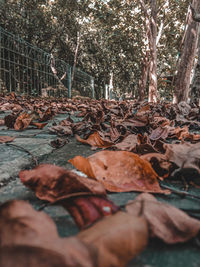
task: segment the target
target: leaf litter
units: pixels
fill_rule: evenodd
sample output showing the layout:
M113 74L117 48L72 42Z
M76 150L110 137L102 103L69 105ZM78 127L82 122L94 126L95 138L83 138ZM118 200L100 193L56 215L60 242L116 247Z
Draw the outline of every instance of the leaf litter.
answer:
M1 113L12 109L12 113L1 119L1 125L19 131L23 131L30 127L41 129L45 127L50 131L59 136L76 136L77 141L85 145L90 145L92 149L104 149L86 158L79 154L69 162L88 176L82 177L69 170L54 165L42 164L31 170L21 171L19 175L22 182L32 190L38 198L46 201L51 205L61 205L68 211L81 230L78 235L68 238L59 238L54 223L45 213L35 211L28 203L21 201L11 201L0 205L0 238L1 242L0 265L7 267L12 252L13 262L21 252L21 261L20 266L34 266L33 255L35 262L44 259L48 265L52 258L59 262L59 266L124 266L134 257L144 250L150 238L158 238L169 244L188 241L198 235L200 228L199 220L193 219L181 210L167 204L159 202L150 193L169 193L169 190L160 189L159 180L167 179L175 173L191 170L200 178L200 149L199 145L200 115L199 107L181 103L177 105L166 103L157 104L128 101L119 102L115 101L81 99L45 99L20 97L12 94L0 98L0 109ZM130 191L147 192L139 195L136 199L126 205L126 213L108 198L107 192L126 192ZM66 114L66 118L57 125L47 126L56 114ZM58 139L51 143L56 149L66 144L65 139ZM12 137L1 137L0 143L12 142ZM82 119L77 122L72 121L72 115ZM26 262L24 258L24 251L28 255Z

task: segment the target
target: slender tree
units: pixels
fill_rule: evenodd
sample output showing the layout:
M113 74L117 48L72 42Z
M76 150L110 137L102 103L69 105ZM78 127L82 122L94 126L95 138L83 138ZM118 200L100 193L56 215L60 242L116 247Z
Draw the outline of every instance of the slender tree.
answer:
M149 48L150 52L149 71L149 92L148 101L151 102L157 102L158 95L157 92L157 47L156 43L157 37L157 4L156 0L151 0L150 2L150 6L151 14L149 15L147 7L144 2L143 0L140 0L140 3L143 10L145 14L146 34L148 38ZM145 71L148 71L147 66L146 64Z
M187 29L185 35L185 39L182 51L181 59L180 60L180 64L178 65L178 69L175 84L174 97L173 101L174 103L178 103L182 101L186 101L188 100L190 84L191 80L191 73L193 66L196 53L198 38L198 23L192 19L192 14L191 11L189 15ZM200 1L198 0L193 0L193 4L192 5L194 8L199 10L200 6Z
M195 67L195 70L193 79L191 89L191 100L198 103L200 106L200 30L199 32L198 50L198 58L197 63ZM200 10L195 10L191 5L192 15L193 20L200 23L200 12L199 14Z

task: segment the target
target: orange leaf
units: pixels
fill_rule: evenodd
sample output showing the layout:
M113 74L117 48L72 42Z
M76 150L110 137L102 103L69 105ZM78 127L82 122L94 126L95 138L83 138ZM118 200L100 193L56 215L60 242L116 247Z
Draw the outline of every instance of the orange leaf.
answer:
M20 116L18 116L14 125L15 130L22 130L28 127L30 124L32 120L32 118L29 114L25 113L21 114Z
M105 148L111 147L114 143L104 140L103 140L98 132L95 132L89 136L89 138L85 140L81 138L77 135L75 136L78 141L84 144L88 144L94 147Z
M98 152L87 158L82 157L78 156L68 161L72 164L87 175L91 175L92 172L95 178L102 183L107 190L113 192L120 192L137 191L144 192L163 193L167 193L168 191L161 190L161 189L157 180L158 176L151 166L150 163L142 159L137 155L133 153L125 151L102 151Z
M74 158L67 161L69 162L73 165L79 170L80 170L84 173L88 175L87 176L91 178L95 178L95 176L91 167L90 163L88 159L81 156L77 156Z
M43 129L48 123L40 123L32 122L31 125L35 126L39 129Z

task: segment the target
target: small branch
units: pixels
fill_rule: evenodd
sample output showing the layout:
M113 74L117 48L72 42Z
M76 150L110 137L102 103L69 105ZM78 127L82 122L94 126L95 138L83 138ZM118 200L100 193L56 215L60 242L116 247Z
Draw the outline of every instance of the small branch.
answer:
M62 80L66 77L67 73L67 69L66 71L62 76L61 78L58 77L57 72L55 65L55 59L52 53L51 55L51 61L50 66L54 76L58 81L60 85L64 87L64 83L63 85Z
M32 158L32 160L35 164L37 167L38 163L37 158L29 151L26 149L20 146L14 144L8 143L6 143L7 146L11 146L21 150L25 152L31 156Z
M172 188L168 186L161 184L160 185L161 187L165 189L168 189L174 193L182 196L189 196L193 198L200 199L200 196L195 195L186 191L184 191Z

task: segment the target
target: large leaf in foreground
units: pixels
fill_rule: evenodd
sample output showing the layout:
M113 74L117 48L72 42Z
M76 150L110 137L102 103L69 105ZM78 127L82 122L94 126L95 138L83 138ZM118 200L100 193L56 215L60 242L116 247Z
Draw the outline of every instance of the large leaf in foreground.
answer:
M21 265L0 265L6 267L14 266L21 267L33 266L45 267L50 267L57 266L62 267L66 266L75 267L111 267L122 267L126 265L128 261L142 251L146 247L148 240L148 227L145 219L141 217L135 217L124 212L119 212L114 215L105 218L94 225L90 228L73 237L67 238L59 238L57 231L56 226L51 218L46 214L42 212L38 212L33 209L30 204L23 201L9 201L0 206L0 263L4 263L9 261L12 263L17 260L17 256L21 256L20 261ZM43 265L36 264L42 257L43 261ZM50 260L52 257L52 262L57 262L58 265L51 265ZM49 261L46 254L49 253ZM23 251L27 252L25 255ZM36 263L33 265L32 262Z
M185 242L190 239L196 236L200 230L200 221L192 218L182 211L168 204L157 201L155 196L145 193L138 196L135 200L131 202L126 205L126 210L131 214L135 216L142 211L142 214L146 219L149 225L150 233L151 237L157 237L161 239L165 242L171 244L179 242Z
M32 252L36 258L40 257L42 252L48 250L50 255L58 254L54 256L66 264L66 266L94 267L93 254L93 250L88 244L88 247L75 237L67 238L60 238L58 235L56 226L52 219L48 215L43 212L38 212L33 209L30 204L29 204L24 201L15 201L17 200L7 202L0 206L0 260L2 260L3 262L2 249L8 247L19 250L19 246L23 246L24 250L30 251L31 247L35 248ZM19 267L27 267L32 260L26 255L22 255L25 264ZM10 257L16 256L15 252L11 250ZM47 264L40 267L47 267L52 266Z
M126 265L130 260L142 251L146 247L148 240L148 229L147 224L145 219L141 217L133 217L127 213L123 212L119 212L114 215L107 217L102 220L98 222L93 226L86 230L80 232L77 237L87 244L92 245L97 248L98 256L96 266L108 267L113 266L118 267L116 266L122 267Z
M119 192L138 191L143 192L164 193L168 192L161 189L158 182L158 176L151 166L149 162L143 160L137 155L133 153L125 151L100 151L87 158L80 156L73 158L68 161L78 169L83 172L87 175L95 178L103 184L106 190L114 192Z

